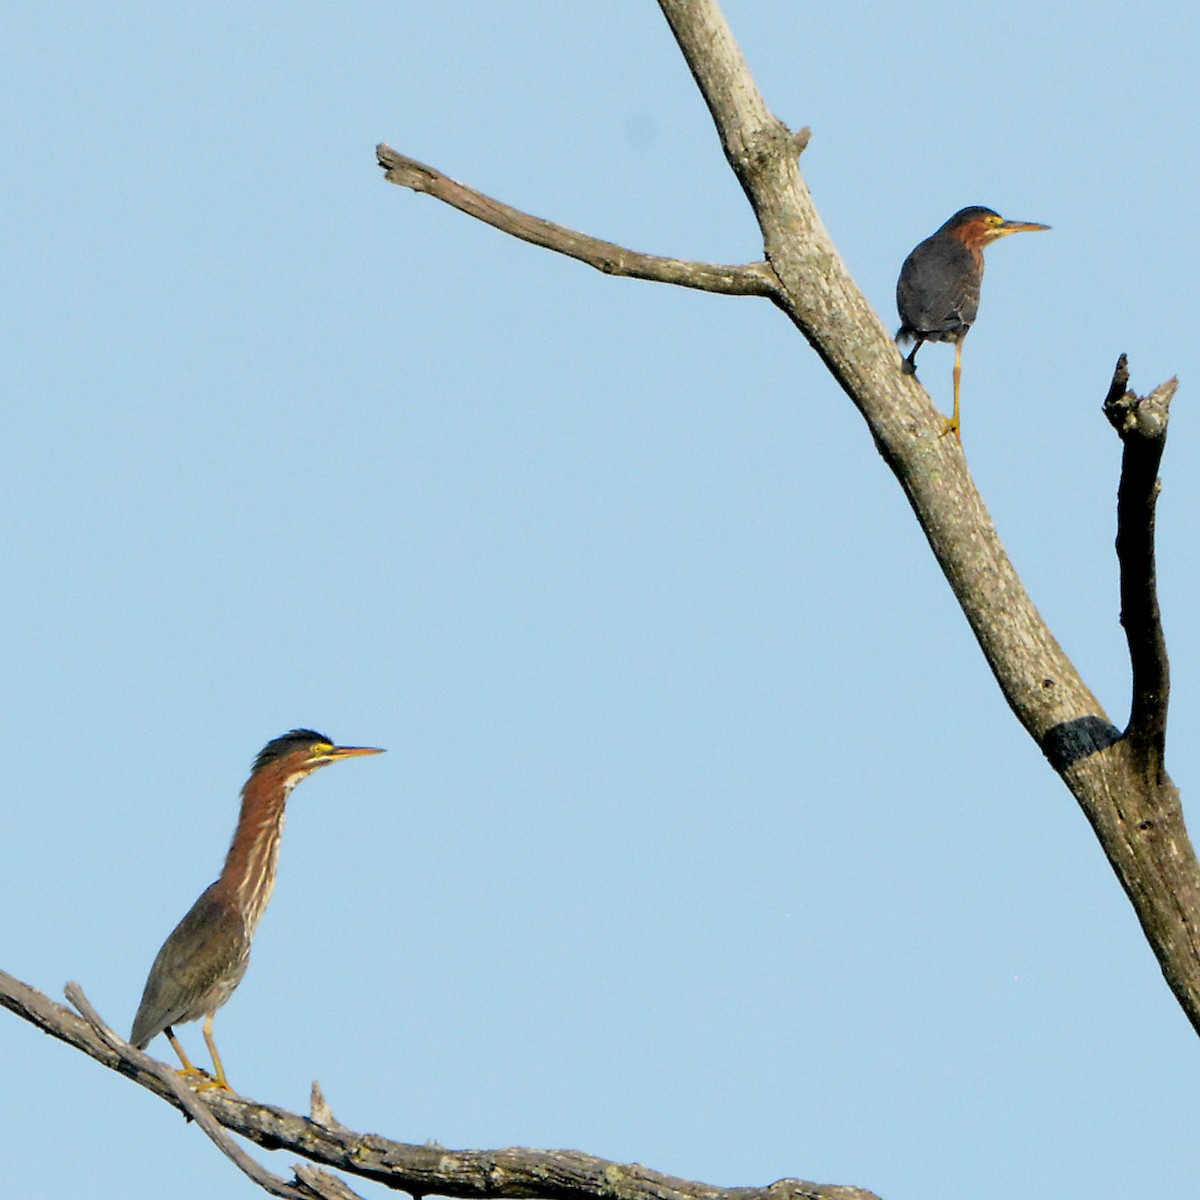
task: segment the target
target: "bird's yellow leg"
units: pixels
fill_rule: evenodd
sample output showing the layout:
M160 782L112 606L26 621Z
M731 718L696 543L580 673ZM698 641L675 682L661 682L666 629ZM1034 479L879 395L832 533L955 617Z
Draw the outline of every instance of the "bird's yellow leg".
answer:
M212 1082L211 1086L228 1091L233 1090L228 1083L222 1063L214 1041L212 1030L213 1022L213 1014L209 1014L203 1025L203 1035L209 1050L216 1072L215 1078Z
M963 339L959 338L955 344L956 350L953 377L953 412L951 417L946 419L940 436L944 437L948 433L953 432L961 446L960 419L961 348Z
M193 1065L175 1036L171 1027L167 1027L164 1032L182 1064L181 1074L185 1076L196 1076L209 1078L206 1071Z
M165 1034L181 1062L184 1074L198 1074L203 1073L191 1063L183 1049L174 1034L172 1028L168 1026L164 1031Z

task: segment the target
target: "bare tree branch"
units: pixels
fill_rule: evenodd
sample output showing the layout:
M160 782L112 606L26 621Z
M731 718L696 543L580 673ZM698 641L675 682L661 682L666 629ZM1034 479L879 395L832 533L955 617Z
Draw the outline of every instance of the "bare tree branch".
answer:
M1200 1032L1200 871L1184 822L1178 796L1163 770L1156 786L1140 767L1141 748L1122 738L1040 617L1007 557L957 444L939 436L940 418L923 389L898 369L898 355L887 332L853 283L816 213L783 125L767 111L715 0L658 0L711 112L727 157L758 216L768 257L784 288L783 305L863 415L884 458L897 477L1009 705L1075 796L1130 900L1167 981L1196 1031ZM1165 430L1165 405L1157 409Z
M436 169L380 144L376 149L377 161L385 169L387 181L434 197L510 235L583 262L603 273L677 285L721 294L777 298L778 283L769 265L764 262L731 266L687 261L639 253L530 215L453 180Z
M311 1200L310 1196L288 1185L284 1180L267 1170L236 1143L183 1080L178 1072L129 1045L101 1020L77 983L69 982L64 989L68 999L103 1043L123 1059L136 1057L137 1065L155 1076L170 1090L179 1106L232 1162L252 1181L271 1195L287 1200Z
M1195 1029L1200 1033L1200 873L1175 790L1162 766L1166 710L1166 657L1153 596L1152 524L1147 523L1146 491L1156 474L1171 384L1157 390L1135 426L1155 425L1158 450L1126 451L1130 482L1121 489L1143 516L1122 518L1122 607L1136 672L1134 708L1127 736L1118 731L1039 615L1009 559L955 440L941 437L942 417L916 378L904 374L891 336L854 283L815 210L797 161L807 133L794 134L768 110L716 0L657 0L716 125L719 142L759 221L766 258L776 281L771 297L788 314L862 415L884 459L900 484L1008 704L1080 804L1133 905L1166 979ZM459 207L517 235L561 251L560 239L528 235L510 215L501 220L463 202ZM425 187L419 163L407 186ZM1148 745L1158 763L1154 772L1145 771ZM390 151L384 165L410 162Z
M436 1144L414 1145L353 1131L335 1122L330 1125L237 1095L215 1090L192 1093L169 1067L128 1045L96 1016L77 985L71 985L71 996L90 1014L87 1022L30 986L0 971L0 1005L170 1102L200 1123L208 1120L267 1149L284 1149L320 1164L420 1197L431 1194L484 1200L842 1200L880 1200L867 1190L784 1179L763 1187L724 1188L667 1176L636 1164L621 1164L571 1150L506 1149L478 1151L451 1151ZM343 1182L300 1166L295 1186L267 1173L272 1195L343 1200L353 1195ZM316 1112L329 1112L318 1087Z
M1162 770L1169 701L1169 665L1157 595L1155 560L1155 513L1160 487L1158 472L1165 446L1170 403L1178 383L1172 378L1143 398L1128 390L1129 373L1125 354L1120 355L1103 410L1123 441L1122 473L1118 491L1118 528L1116 546L1121 575L1121 621L1128 641L1132 676L1131 714L1126 736L1155 760L1147 765L1157 775Z

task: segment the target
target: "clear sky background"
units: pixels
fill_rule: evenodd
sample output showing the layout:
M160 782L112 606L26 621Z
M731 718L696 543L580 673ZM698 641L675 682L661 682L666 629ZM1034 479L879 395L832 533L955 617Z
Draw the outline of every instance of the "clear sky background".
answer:
M54 995L76 978L108 1021L126 1032L157 946L221 866L249 763L266 740L298 724L390 752L323 772L293 795L276 891L244 983L215 1025L232 1082L247 1095L303 1111L316 1077L341 1122L403 1140L463 1147L567 1146L723 1185L791 1176L870 1187L887 1200L1193 1195L1200 1172L1200 1051L1080 813L1009 713L863 423L796 332L770 304L606 278L385 183L373 157L379 140L529 211L644 251L730 263L761 257L761 239L655 3L8 3L0 16L3 469L0 473L0 702L4 721L1 967ZM1162 599L1175 679L1169 764L1195 819L1200 776L1200 650L1195 619L1199 415L1196 10L1172 3L823 6L727 0L726 13L774 113L814 133L802 165L830 234L890 329L895 277L906 252L963 204L1055 227L992 249L979 323L966 343L963 432L971 468L1033 598L1118 724L1129 703L1112 546L1119 443L1098 410L1120 351L1140 392L1179 373L1159 518ZM10 1197L258 1196L194 1127L128 1082L0 1012L1 1192ZM952 351L923 350L921 378L948 410ZM202 1058L198 1026L180 1036Z

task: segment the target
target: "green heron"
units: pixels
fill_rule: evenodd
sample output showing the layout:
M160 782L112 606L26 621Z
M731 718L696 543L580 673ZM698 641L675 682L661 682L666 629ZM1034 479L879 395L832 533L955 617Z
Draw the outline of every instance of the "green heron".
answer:
M345 758L384 752L376 748L335 746L327 737L310 729L296 729L269 742L258 755L241 793L240 816L220 877L207 888L171 933L154 960L132 1028L130 1043L141 1050L160 1032L165 1033L183 1065L184 1074L207 1075L192 1065L173 1033L173 1025L204 1018L203 1033L216 1073L211 1085L230 1090L212 1034L213 1017L239 984L247 968L251 941L273 889L287 798L296 784L317 769Z
M941 436L953 431L959 439L959 402L962 343L977 314L984 267L983 248L1001 237L1018 232L1045 230L1050 227L1039 223L1007 221L988 207L972 206L960 210L910 253L902 267L897 285L897 305L902 324L895 338L899 344L915 339L915 346L902 365L906 374L915 374L915 355L925 341L954 342L955 348L953 415L945 423Z

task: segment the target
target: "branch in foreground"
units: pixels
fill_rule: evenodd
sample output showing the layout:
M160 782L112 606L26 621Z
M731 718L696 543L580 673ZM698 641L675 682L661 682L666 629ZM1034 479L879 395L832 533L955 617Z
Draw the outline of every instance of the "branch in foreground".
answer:
M549 1151L516 1147L489 1151L453 1151L434 1144L414 1145L352 1131L334 1121L317 1089L313 1119L229 1093L210 1091L178 1096L174 1085L183 1086L172 1069L124 1043L96 1017L94 1025L27 985L0 970L0 1005L151 1091L189 1115L201 1109L222 1127L269 1149L285 1149L313 1161L421 1198L430 1194L486 1200L822 1200L880 1200L874 1193L858 1188L783 1179L764 1187L723 1188L664 1175L636 1164L620 1164L572 1150ZM353 1196L342 1182L303 1166L296 1168L297 1183L291 1186L263 1171L275 1184L291 1190L271 1193L309 1199L316 1196L346 1200ZM76 984L71 995L87 1004Z
M156 1076L170 1091L184 1112L249 1179L269 1194L285 1200L312 1200L313 1196L337 1196L348 1198L354 1196L339 1180L320 1171L312 1171L305 1187L297 1188L269 1171L250 1155L230 1136L177 1071L130 1046L102 1021L76 982L66 984L65 994L93 1031L110 1050L122 1057L129 1051L131 1060L136 1055L137 1065Z
M1118 527L1116 547L1120 570L1121 621L1128 642L1132 673L1132 699L1127 738L1151 758L1154 772L1162 770L1169 699L1169 664L1157 595L1155 559L1155 510L1160 488L1158 472L1165 446L1170 404L1178 383L1173 377L1143 398L1128 390L1129 373L1125 354L1120 355L1104 405L1105 414L1123 442L1122 470L1118 491Z
M777 298L779 289L773 270L764 262L741 265L718 265L667 258L633 251L527 214L456 181L436 169L381 144L376 147L377 159L388 181L435 198L506 233L533 244L584 262L606 274L672 284L720 294Z

